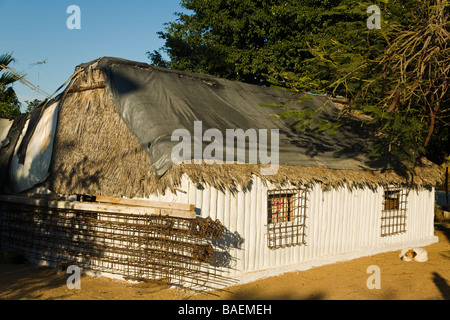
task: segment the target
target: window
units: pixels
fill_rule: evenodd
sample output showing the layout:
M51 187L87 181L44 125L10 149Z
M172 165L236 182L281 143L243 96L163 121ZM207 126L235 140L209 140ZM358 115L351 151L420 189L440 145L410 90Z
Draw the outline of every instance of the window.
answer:
M278 193L274 193L268 194L269 204L268 202L269 210L269 214L268 218L270 223L288 222L292 220L293 204L293 199L294 193L284 193L286 194Z
M406 232L406 200L407 194L405 190L397 188L387 188L384 192L383 207L381 221L381 237L387 236L394 235Z
M269 190L267 196L267 215L268 237L268 247L272 249L285 247L294 245L305 244L306 240L305 228L307 192L305 189L291 189L287 190Z

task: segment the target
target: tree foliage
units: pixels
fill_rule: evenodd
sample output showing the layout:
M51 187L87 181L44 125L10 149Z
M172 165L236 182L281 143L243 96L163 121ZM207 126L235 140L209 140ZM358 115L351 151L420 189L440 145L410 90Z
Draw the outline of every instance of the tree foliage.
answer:
M424 139L423 146L428 146L436 126L436 119L444 119L449 116L450 92L449 88L450 70L450 21L448 17L448 0L435 0L421 5L422 10L418 16L417 21L412 27L400 29L399 33L392 43L388 46L380 63L385 65L385 72L384 76L387 80L387 85L389 89L387 97L379 102L387 112L411 116L417 119L422 119L428 132L420 139Z
M34 99L33 101L25 101L25 102L27 105L25 113L28 113L34 109L32 108L34 108L39 105L42 101L38 99Z
M449 43L448 4L446 0L417 1L408 5L404 2L386 1L382 7L383 23L381 30L369 30L355 14L353 22L343 19L328 30L331 37L318 37L316 41L309 43L309 51L313 57L305 59L298 72L278 72L272 79L273 83L298 91L306 91L343 96L350 101L343 116L356 113L367 115L365 123L372 126L376 132L374 147L368 155L373 158L394 157L405 163L410 163L425 155L439 162L448 152L448 148L427 148L432 138L448 143L448 136L432 135L438 120L441 126L447 126L449 97L448 92L449 66ZM340 11L341 7L335 7L330 12ZM355 11L361 13L366 4ZM442 135L449 131L444 130L439 131ZM306 112L298 109L298 113ZM329 126L334 130L336 126Z
M450 75L450 26L448 18L448 0L435 0L433 1L417 1L414 6L410 6L408 14L404 15L405 19L398 19L399 15L395 16L397 20L388 21L387 25L375 35L370 35L371 31L366 31L373 43L366 43L367 49L348 48L347 44L339 54L334 53L324 59L325 54L331 49L318 50L313 59L312 65L316 66L322 63L335 71L338 76L335 81L326 82L325 90L340 93L349 99L350 105L347 111L355 110L370 117L370 122L377 130L377 139L370 156L377 157L391 155L404 162L413 162L425 154L436 161L448 154L448 137L447 133L450 97L448 88ZM427 148L433 138L444 143L441 149ZM383 12L389 12L394 8L390 2ZM347 64L345 58L347 53L351 58ZM437 122L440 130L436 131ZM382 43L381 47L375 43Z
M376 158L385 155L393 156L403 161L413 161L425 154L431 158L441 158L445 148L436 148L438 141L448 144L448 136L441 136L448 132L448 111L449 47L448 0L379 0L376 4L381 8L382 20L381 29L369 30L366 24L368 17L367 9L374 1L330 0L182 0L182 7L191 10L190 14L179 14L176 21L168 23L165 31L159 33L165 44L162 50L169 56L169 61L164 61L159 51L147 54L155 63L170 68L210 74L230 79L259 84L277 86L299 92L308 92L344 97L349 101L341 118L358 113L364 115L365 125L372 126L377 132L375 145L370 155ZM281 104L280 118L291 118L297 130L308 130L312 128L317 132L326 131L334 133L339 129L339 123L318 123L317 112L310 110L292 110Z
M10 72L7 71L6 68L14 59L11 54L2 54L0 57L0 115L7 115L7 116L20 114L20 103L11 85L18 80L16 76Z
M191 10L194 14L178 14L178 20L167 24L166 32L160 32L160 37L165 40L164 50L170 58L169 64L171 68L211 74L231 79L252 83L267 83L266 75L271 73L271 68L283 70L297 71L301 61L310 56L307 50L307 44L320 29L322 25L335 18L327 15L327 9L331 8L336 1L282 0L183 0L181 3L184 8Z
M20 103L12 87L6 87L0 84L0 115L4 115L8 116L17 115L21 114L20 107Z

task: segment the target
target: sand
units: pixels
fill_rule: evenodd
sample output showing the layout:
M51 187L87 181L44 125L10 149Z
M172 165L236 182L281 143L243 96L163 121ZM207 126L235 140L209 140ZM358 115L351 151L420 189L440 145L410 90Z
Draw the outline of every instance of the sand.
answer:
M228 287L223 290L200 293L177 288L171 288L166 285L153 283L134 283L106 278L83 275L81 279L81 289L69 289L66 284L69 275L64 272L27 263L11 264L0 264L0 299L9 300L230 300L304 300L309 299L320 300L450 300L450 222L438 222L435 233L439 238L439 242L425 247L429 258L427 262L406 262L399 259L399 251L388 252L344 262L340 262L303 271L285 273L281 275L262 279L249 283ZM367 285L368 278L374 274L368 272L368 266L379 266L379 280L380 288L369 289Z

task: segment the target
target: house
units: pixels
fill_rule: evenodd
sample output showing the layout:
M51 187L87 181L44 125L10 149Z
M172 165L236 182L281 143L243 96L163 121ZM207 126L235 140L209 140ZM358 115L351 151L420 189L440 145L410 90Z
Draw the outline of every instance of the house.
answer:
M2 186L1 247L22 250L36 262L81 264L85 269L132 279L149 279L167 281L173 284L209 287L222 287L238 281L244 282L267 276L409 247L425 246L438 240L434 235L434 186L439 178L439 168L425 159L414 168L399 168L387 161L371 162L364 156L371 145L370 134L357 119L345 126L333 137L326 134L298 133L286 122L274 119L277 108L268 108L263 105L289 103L300 108L323 108L322 118L332 120L341 109L327 97L310 95L300 100L290 92L231 81L210 76L170 70L122 59L105 57L78 66L61 94L35 108L29 116L1 122L2 155L0 159L0 179ZM173 151L181 142L173 133L180 129L191 134L201 147L184 148L184 162L173 162ZM229 132L238 133L248 134L248 141L222 138ZM201 136L195 139L195 127L201 122ZM256 131L257 149L249 136ZM224 157L231 148L233 158ZM248 161L256 149L257 156ZM271 165L275 170L265 172Z

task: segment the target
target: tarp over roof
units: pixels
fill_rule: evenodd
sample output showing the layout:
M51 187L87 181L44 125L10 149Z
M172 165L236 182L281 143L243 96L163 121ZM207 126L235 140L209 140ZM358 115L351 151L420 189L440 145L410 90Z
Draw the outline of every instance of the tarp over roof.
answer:
M373 169L364 156L370 146L368 136L358 125L343 127L335 137L324 134L298 133L283 121L276 120L271 117L277 110L261 106L261 104L278 104L289 101L301 108L307 106L317 109L327 104L321 116L331 119L341 110L326 97L310 95L308 99L297 102L297 98L290 92L232 81L210 76L165 69L146 64L115 58L104 57L79 66L76 70L91 68L102 70L105 76L107 88L119 114L150 158L152 167L157 176L161 176L172 166L171 153L178 141L171 141L172 132L178 129L187 129L194 137L194 121L202 121L203 134L209 128L221 130L225 143L226 129L254 129L258 132L262 129L279 129L279 164L310 167L321 167L329 169ZM211 143L206 141L203 147Z
M163 69L151 65L114 58L102 58L77 66L68 86L59 96L33 109L30 114L0 121L0 187L2 192L17 193L42 183L43 188L62 194L76 193L133 197L147 196L156 192L175 191L185 173L194 183L211 185L220 190L242 188L248 188L254 174L275 185L307 185L318 183L324 188L342 186L375 188L381 185L407 185L413 187L433 187L440 178L438 167L425 159L413 168L392 166L392 161L378 161L376 166L364 157L372 141L358 119L341 128L335 138L325 134L298 133L284 122L271 117L278 109L261 107L261 104L279 104L289 100L300 108L321 108L323 118L333 121L341 109L326 97L311 95L299 102L296 96L289 92L226 80L210 76ZM193 136L195 121L202 121L201 134L208 129L217 129L226 142L227 130L279 129L279 170L273 175L263 174L259 164L232 165L172 164L171 152L180 141L170 141L175 130L184 129ZM241 147L234 143L233 156ZM205 141L202 148L208 147L211 142ZM244 149L255 148L247 144Z

